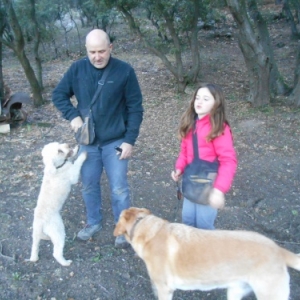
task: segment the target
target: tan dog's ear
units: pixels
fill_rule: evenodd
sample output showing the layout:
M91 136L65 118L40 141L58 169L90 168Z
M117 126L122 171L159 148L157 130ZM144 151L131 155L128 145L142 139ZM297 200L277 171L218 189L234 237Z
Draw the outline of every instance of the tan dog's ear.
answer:
M149 210L145 208L129 207L131 208L123 210L120 216L118 223L117 223L113 233L114 236L122 235L126 233L127 232L126 225L131 223L135 221L137 218L144 217L152 213Z
M128 219L132 217L140 217L145 216L151 214L151 211L145 208L131 207L130 208L126 210L126 215L127 216L123 215Z
M142 213L146 215L150 215L151 213L151 211L150 210L145 208L141 208Z
M113 232L113 235L116 236L122 235L126 232L125 223L126 222L123 217L120 217L120 218Z

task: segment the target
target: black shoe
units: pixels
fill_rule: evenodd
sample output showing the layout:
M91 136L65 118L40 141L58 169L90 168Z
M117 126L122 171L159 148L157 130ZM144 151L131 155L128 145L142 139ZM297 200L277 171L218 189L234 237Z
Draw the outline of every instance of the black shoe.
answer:
M78 238L82 240L87 240L91 238L94 234L102 229L102 228L101 224L97 224L95 225L86 225L82 230L81 229L77 235Z
M115 247L120 249L124 249L129 247L130 245L125 238L124 235L119 235L121 236L117 236L115 240Z

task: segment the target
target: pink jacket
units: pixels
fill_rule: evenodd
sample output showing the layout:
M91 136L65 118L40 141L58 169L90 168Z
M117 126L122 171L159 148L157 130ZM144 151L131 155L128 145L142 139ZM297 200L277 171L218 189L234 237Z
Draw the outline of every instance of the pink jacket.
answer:
M212 162L217 158L219 162L218 174L214 183L214 187L225 193L230 189L237 167L237 159L233 144L233 140L229 125L226 125L223 134L209 142L206 141L206 137L211 129L210 119L208 115L197 121L196 127L198 140L198 146L200 158ZM180 152L174 168L181 170L182 174L187 165L192 162L194 156L193 149L192 130L182 139Z

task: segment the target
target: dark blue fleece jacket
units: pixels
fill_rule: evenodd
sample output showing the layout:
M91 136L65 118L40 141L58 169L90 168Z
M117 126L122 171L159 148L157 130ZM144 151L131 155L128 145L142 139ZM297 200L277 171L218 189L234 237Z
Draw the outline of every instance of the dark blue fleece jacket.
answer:
M124 142L134 145L139 133L139 129L143 118L142 95L135 72L129 64L115 58L111 57L109 61L112 65L99 97L93 105L92 108L96 131L97 143L104 145L118 139L124 138ZM53 91L52 100L55 106L61 111L64 118L70 121L78 116L83 116L89 106L95 92L104 70L95 68L86 57L73 63L57 86ZM74 94L78 103L76 108L72 103L70 99Z

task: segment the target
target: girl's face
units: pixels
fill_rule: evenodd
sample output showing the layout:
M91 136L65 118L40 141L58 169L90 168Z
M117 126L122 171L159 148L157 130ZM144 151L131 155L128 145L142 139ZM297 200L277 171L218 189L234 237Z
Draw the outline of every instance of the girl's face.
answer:
M215 100L213 96L210 92L208 88L204 87L198 90L194 103L194 107L195 111L197 114L199 119L203 118L206 115L210 113L215 103Z

